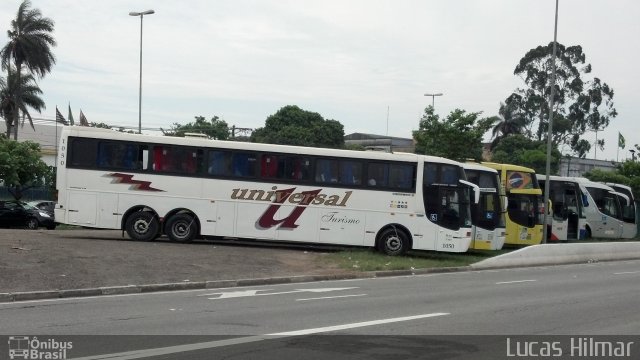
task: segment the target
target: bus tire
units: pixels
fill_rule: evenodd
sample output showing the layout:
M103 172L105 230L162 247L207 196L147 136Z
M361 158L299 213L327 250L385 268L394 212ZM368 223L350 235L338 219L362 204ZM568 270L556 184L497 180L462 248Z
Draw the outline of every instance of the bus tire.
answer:
M591 228L587 227L585 229L585 239L587 239L587 240L592 238Z
M403 230L398 229L394 228L388 228L381 233L378 239L377 246L378 250L383 253L390 256L402 255L408 250L409 244L409 239Z
M159 223L157 217L153 213L145 211L136 211L129 215L125 224L125 228L129 237L134 240L141 241L151 241L155 239L159 232Z
M174 215L166 222L165 229L165 233L171 241L178 242L191 242L195 237L198 231L197 223L194 217L185 213L180 213L175 215Z

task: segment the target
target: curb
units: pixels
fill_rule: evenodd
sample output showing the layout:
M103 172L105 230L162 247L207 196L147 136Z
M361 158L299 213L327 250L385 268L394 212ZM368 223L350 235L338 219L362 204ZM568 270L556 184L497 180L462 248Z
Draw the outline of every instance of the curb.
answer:
M470 266L453 267L407 270L396 270L327 275L301 275L297 276L230 280L223 280L154 284L117 286L92 288L43 291L16 292L10 293L0 293L0 303L66 298L73 298L112 295L134 294L173 291L227 288L250 286L282 284L338 280L377 278L399 276L410 276L434 273L442 273L472 271Z

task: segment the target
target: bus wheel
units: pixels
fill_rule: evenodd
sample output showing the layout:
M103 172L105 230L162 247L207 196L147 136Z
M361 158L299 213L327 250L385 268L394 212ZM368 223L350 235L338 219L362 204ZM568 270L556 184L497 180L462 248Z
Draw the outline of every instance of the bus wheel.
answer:
M125 226L128 235L131 239L139 241L150 241L155 239L159 231L159 225L157 217L153 213L144 211L138 211L131 214L127 219Z
M401 255L405 253L408 249L409 244L409 240L404 231L394 228L390 228L384 231L383 231L378 240L378 250L383 253L390 256Z
M591 231L589 227L586 227L585 231L586 235L585 233L585 239L591 239L592 235Z
M165 232L169 239L176 242L191 242L195 237L197 233L197 224L195 220L191 215L182 213L184 214L177 214L171 217L167 222L165 228Z

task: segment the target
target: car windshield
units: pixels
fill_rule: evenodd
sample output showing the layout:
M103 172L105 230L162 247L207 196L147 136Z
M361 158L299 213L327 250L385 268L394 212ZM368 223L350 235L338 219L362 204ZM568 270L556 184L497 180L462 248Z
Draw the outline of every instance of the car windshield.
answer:
M25 202L19 202L25 209L32 210L38 210L38 209L34 204Z

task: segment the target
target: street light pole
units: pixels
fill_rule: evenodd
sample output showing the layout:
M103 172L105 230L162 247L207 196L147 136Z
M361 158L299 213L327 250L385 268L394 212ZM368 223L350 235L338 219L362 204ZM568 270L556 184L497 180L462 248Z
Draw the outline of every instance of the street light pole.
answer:
M543 198L544 204L543 227L543 237L542 242L544 245L547 241L547 237L551 235L548 232L547 222L549 211L550 174L550 166L552 143L552 134L554 111L553 107L554 101L555 80L556 74L556 54L557 34L558 12L558 4L559 0L556 0L555 5L555 15L554 36L554 40L552 50L552 71L550 87L549 110L546 156L546 167L545 169L546 173L544 197Z
M140 16L140 54L139 75L140 73L139 80L139 124L138 129L139 129L138 133L141 134L141 99L142 77L142 43L143 23L143 19L144 15L150 15L156 12L152 9L142 12L130 12L129 15L132 16Z
M424 94L424 96L428 96L432 97L432 107L436 108L435 107L434 105L435 103L435 97L437 96L441 96L444 94L442 93L436 93L430 94L432 93L426 93L428 94Z

